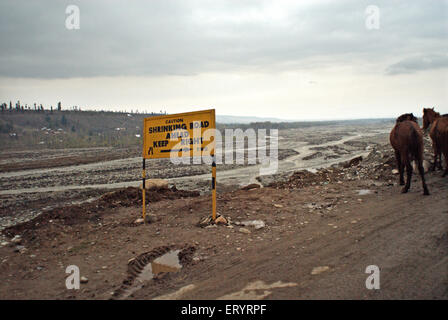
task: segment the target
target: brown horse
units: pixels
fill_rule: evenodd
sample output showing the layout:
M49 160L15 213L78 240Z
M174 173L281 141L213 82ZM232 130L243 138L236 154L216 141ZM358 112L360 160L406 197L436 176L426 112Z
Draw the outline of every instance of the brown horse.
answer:
M404 183L404 167L406 167L407 177L406 184L402 190L402 194L409 191L413 169L411 163L412 160L416 160L418 165L418 169L422 180L423 192L424 195L430 195L424 178L423 157L423 134L417 122L417 118L411 113L402 115L398 118L395 125L390 134L390 142L395 151L395 155L400 176L399 181L402 186Z
M403 114L396 119L396 123L402 122L408 120L413 121L417 123L418 123L418 119L412 114L414 113L406 113L408 114Z
M439 113L434 111L434 108L423 108L423 129L426 131L430 126L429 134L433 143L434 157L434 162L432 168L433 172L437 166L442 170L442 161L441 156L443 152L446 164L446 168L443 174L445 177L448 173L448 116L446 115L440 116Z

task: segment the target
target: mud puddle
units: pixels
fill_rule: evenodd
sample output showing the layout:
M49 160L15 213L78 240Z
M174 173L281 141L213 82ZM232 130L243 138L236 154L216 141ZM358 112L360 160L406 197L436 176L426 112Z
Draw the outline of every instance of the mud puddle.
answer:
M141 289L146 282L154 278L158 274L166 272L175 272L179 271L182 267L178 255L181 250L173 250L169 252L164 254L150 263L145 266L141 272L134 281L133 285L125 290L120 299L124 299L128 297L137 290Z
M169 273L174 273L178 272L190 262L195 248L190 246L182 248L171 246L157 248L150 252L144 253L137 257L130 260L128 264L128 277L124 280L122 285L118 290L114 292L112 299L126 299L149 283L151 280L162 277Z

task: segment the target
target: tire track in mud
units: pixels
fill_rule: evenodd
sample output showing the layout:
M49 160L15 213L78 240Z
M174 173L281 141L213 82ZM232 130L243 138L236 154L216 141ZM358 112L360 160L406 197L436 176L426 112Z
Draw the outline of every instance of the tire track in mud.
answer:
M127 274L128 272L128 277L124 279L122 284L113 294L111 300L120 300L125 299L132 295L135 292L143 288L147 284L154 279L166 278L167 273L180 271L185 267L191 263L193 255L196 249L194 246L186 245L180 246L173 245L155 248L151 251L143 253L136 257L129 260ZM169 254L174 255L177 261L165 263L161 262L157 263L157 260Z

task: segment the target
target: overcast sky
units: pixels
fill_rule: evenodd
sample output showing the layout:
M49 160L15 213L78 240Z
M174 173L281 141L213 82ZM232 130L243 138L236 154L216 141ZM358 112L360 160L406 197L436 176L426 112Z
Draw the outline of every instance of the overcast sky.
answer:
M31 105L35 102L54 106L61 100L64 108L76 105L86 109L96 109L183 112L214 107L220 115L265 116L296 120L395 117L407 111L421 116L423 107L433 107L448 114L448 1L436 0L335 1L247 0L151 0L142 1L86 0L82 1L42 0L0 0L0 102L18 101ZM80 11L80 29L66 29L66 6L76 4ZM374 4L379 10L379 29L366 28L366 20L375 18L366 8Z

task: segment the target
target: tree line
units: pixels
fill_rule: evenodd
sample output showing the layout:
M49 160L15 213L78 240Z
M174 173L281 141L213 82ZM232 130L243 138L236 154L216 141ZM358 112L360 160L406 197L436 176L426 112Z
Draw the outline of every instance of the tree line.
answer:
M31 106L27 104L23 105L18 100L13 107L13 104L11 100L9 103L2 103L0 106L0 112L18 112L33 111L38 112L51 111L49 112L58 111L62 111L62 103L60 102L57 103L57 107L55 109L52 105L49 107L44 108L43 104L39 104L35 103ZM111 110L89 110L89 112L104 112L130 114L167 115L167 111L151 112L141 112L137 109L129 112L124 110L117 111ZM65 109L68 111L82 111L80 106L73 106L69 109Z
M12 112L20 112L31 111L42 112L46 110L42 104L33 103L35 104L32 106L28 106L26 103L25 105L21 104L19 100L15 103L15 105L13 108L13 104L11 100L9 103L9 107L7 103L2 103L0 106L0 111L3 112L7 111ZM58 102L56 111L62 111L62 106L61 102ZM53 106L50 106L50 110L47 106L47 110L49 110L53 112Z

